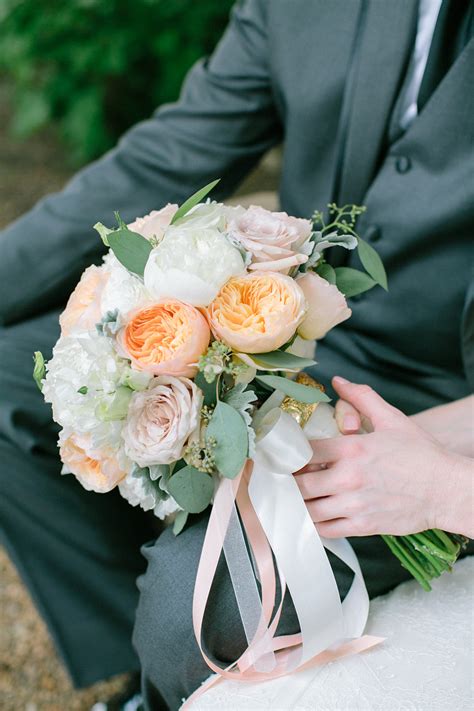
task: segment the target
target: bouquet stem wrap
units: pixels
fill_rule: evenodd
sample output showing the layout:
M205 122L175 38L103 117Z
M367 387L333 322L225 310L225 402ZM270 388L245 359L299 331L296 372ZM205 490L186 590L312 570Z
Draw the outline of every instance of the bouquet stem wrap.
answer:
M368 616L369 599L358 561L348 541L344 539L332 540L320 538L312 522L293 476L294 472L306 465L311 457L312 449L304 432L292 417L277 407L264 417L254 459L249 461L235 480L221 479L216 494L204 542L196 580L193 604L193 621L196 638L206 663L219 677L212 679L190 697L183 708L187 707L213 683L222 678L238 679L244 681L261 681L280 677L312 663L322 663L367 649L380 642L381 638L366 635L362 636ZM207 602L222 550L224 551L248 643L248 647L238 660L225 669L219 668L205 653L202 642L202 627ZM276 634L286 587L290 593L300 625L300 633L280 637ZM353 584L342 603L325 548L340 558L354 573ZM280 579L281 599L275 613L276 589L276 574ZM261 594L256 590L255 575L261 584ZM247 548L241 526L248 543Z

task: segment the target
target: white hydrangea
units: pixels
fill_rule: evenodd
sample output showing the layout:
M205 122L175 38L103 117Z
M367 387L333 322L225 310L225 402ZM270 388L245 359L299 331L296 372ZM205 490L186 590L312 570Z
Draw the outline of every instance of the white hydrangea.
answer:
M144 383L135 383L131 369L127 361L118 356L110 339L98 334L91 333L78 336L61 336L53 350L53 356L47 365L47 372L43 387L43 392L46 402L51 403L54 420L63 427L78 433L91 433L97 446L116 444L119 446L122 423L117 417L117 413L126 413L132 390L123 386L131 383L145 388L150 377L145 375Z
M162 520L168 516L181 510L175 500L171 497L165 500L161 498L156 489L157 485L156 482L147 482L146 476L137 476L130 472L122 481L119 485L119 490L122 496L133 506L140 506L144 511L153 510L155 515Z
M106 268L109 273L109 278L103 290L101 297L101 313L104 318L109 313L118 311L119 317L119 321L125 317L127 313L151 303L152 299L143 282L139 277L129 272L118 260L111 250L104 258L104 263Z

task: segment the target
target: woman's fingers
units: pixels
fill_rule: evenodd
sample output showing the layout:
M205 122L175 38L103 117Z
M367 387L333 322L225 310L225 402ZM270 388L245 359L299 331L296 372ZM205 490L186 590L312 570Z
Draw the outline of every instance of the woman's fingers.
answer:
M337 493L339 486L338 478L330 469L326 470L323 469L318 471L306 471L295 476L296 482L304 499L312 499Z
M306 506L313 522L317 523L351 517L358 514L361 509L361 503L356 493L343 493L310 500L306 502Z

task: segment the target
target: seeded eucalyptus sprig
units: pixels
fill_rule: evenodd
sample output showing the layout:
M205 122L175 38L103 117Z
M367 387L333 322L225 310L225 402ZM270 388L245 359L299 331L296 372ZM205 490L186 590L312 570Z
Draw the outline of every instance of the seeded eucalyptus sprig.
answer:
M328 218L319 210L315 211L312 217L313 224L315 231L315 240L314 254L318 260L310 258L308 263L320 276L338 287L341 292L348 298L364 292L379 284L383 289L388 290L387 277L383 263L375 249L359 236L356 230L356 224L359 217L366 211L366 207L353 204L347 204L340 207L335 203L328 203ZM320 253L324 248L337 245L344 246L348 249L352 249L357 246L358 255L365 272L349 267L339 267L333 268Z

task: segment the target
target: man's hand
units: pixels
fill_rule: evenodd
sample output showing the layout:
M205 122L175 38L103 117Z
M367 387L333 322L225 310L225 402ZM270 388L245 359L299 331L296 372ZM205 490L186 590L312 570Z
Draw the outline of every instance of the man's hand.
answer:
M436 527L473 536L472 509L472 485L474 481L474 465L469 459L450 452L400 411L388 404L368 386L353 384L341 378L334 378L333 384L341 399L361 413L362 422L371 424L374 430L366 435L352 435L313 442L314 455L310 464L297 475L297 482L306 501L309 512L321 535L331 537L383 534L405 535Z

